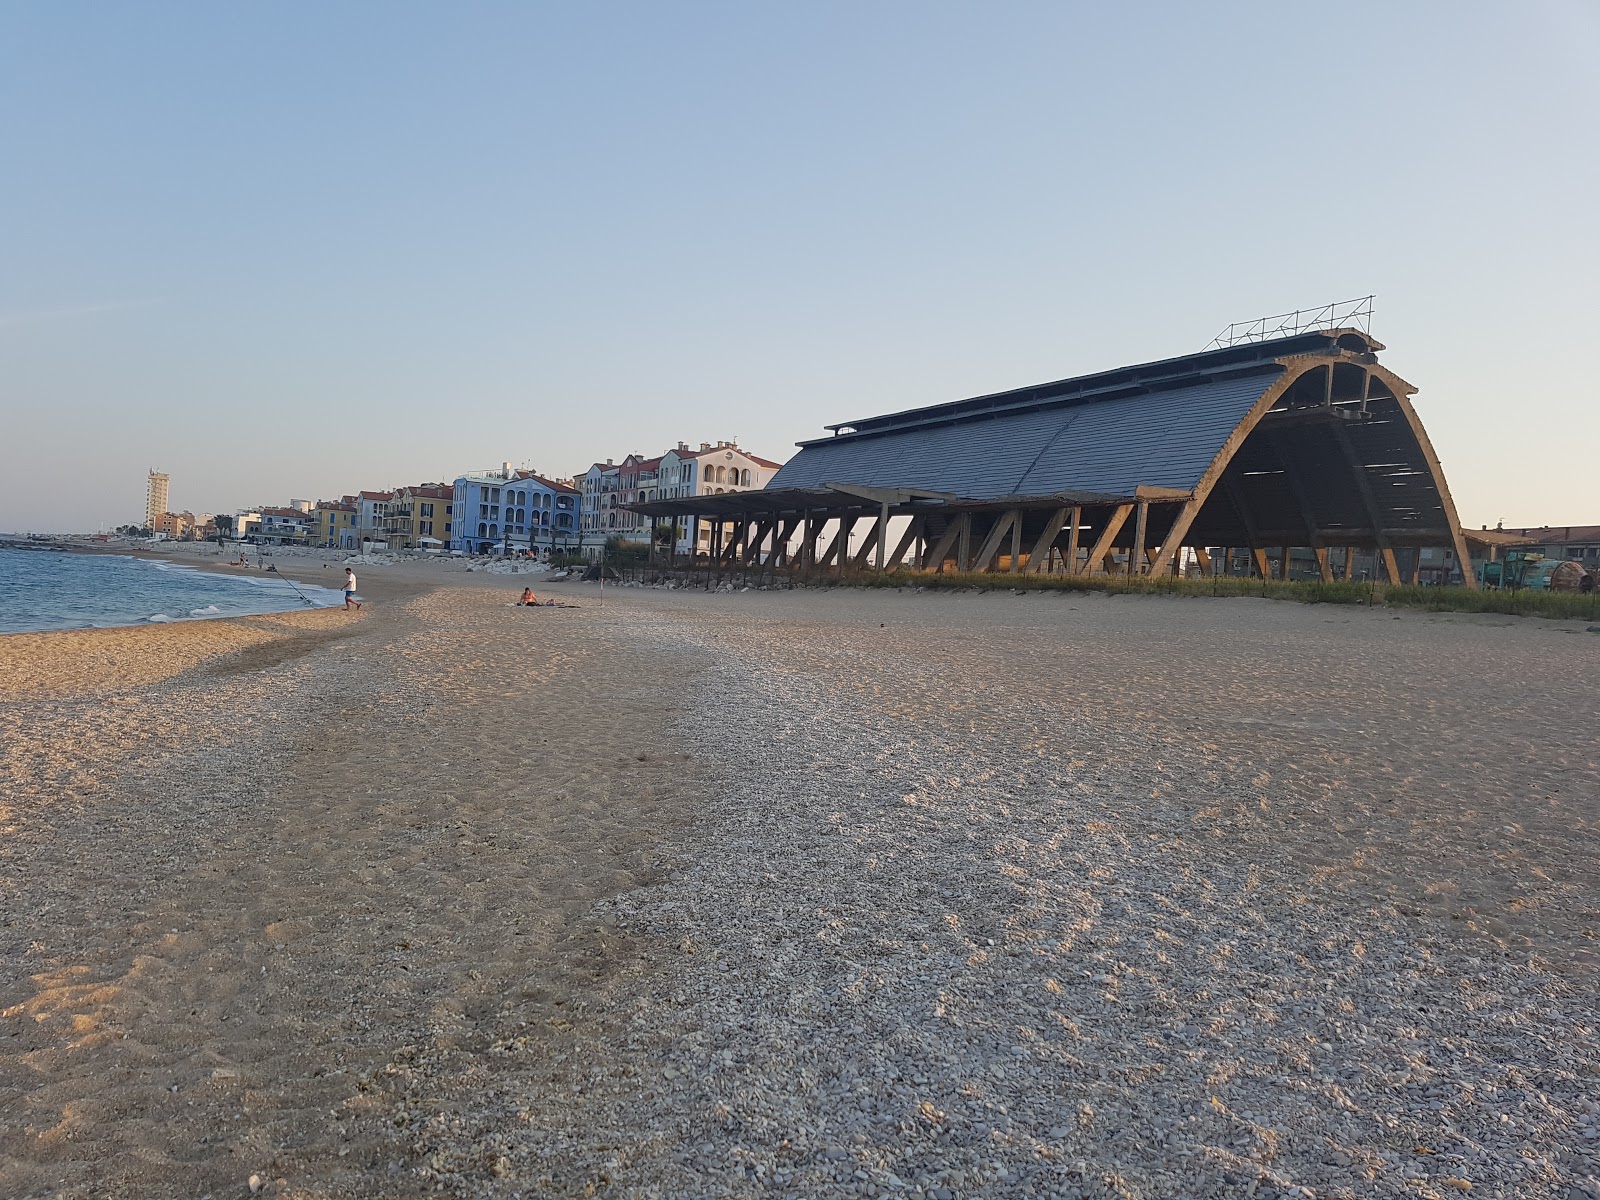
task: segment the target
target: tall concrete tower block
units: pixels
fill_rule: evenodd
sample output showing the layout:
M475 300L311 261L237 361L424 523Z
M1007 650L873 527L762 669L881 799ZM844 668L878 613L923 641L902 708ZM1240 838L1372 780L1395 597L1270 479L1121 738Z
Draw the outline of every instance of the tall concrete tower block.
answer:
M158 517L169 510L169 486L170 478L168 474L151 469L148 473L147 482L147 502L144 526L153 528Z

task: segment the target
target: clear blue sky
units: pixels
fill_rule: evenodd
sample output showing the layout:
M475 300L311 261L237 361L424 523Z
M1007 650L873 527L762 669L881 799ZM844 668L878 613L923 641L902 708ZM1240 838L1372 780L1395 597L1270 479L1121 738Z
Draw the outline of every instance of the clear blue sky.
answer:
M172 472L174 506L211 511L449 477L507 459L561 475L604 457L726 437L776 459L825 423L1200 349L1228 321L1375 291L1386 363L1421 388L1418 402L1467 523L1600 521L1600 400L1588 361L1600 312L1600 7L1588 0L1341 5L860 2L771 4L92 4L0 2L0 529L91 529L140 517L147 466Z

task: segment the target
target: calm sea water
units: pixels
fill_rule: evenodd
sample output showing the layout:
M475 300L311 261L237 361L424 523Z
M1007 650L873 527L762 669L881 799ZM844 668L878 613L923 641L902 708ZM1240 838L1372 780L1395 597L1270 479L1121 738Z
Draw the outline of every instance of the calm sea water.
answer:
M114 555L68 554L50 551L0 549L0 633L141 624L281 611L307 607L301 593L316 607L342 603L341 592L295 583L275 574L224 575L200 571L174 564Z

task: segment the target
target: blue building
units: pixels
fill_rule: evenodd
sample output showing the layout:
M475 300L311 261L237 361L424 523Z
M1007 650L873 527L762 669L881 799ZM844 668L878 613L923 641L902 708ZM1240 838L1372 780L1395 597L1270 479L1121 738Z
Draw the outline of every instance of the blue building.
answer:
M512 471L508 465L500 471L461 476L453 482L453 522L449 548L470 553L509 553L521 550L558 550L578 544L580 491L569 485L542 477L531 471Z

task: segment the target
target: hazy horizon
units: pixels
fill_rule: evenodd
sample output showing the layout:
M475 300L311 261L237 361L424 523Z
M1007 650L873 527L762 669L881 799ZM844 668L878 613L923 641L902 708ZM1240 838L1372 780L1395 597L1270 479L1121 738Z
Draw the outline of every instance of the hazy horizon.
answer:
M507 461L564 477L598 460L727 438L778 461L829 423L1197 351L1230 322L1375 292L1383 363L1408 380L1466 526L1600 523L1592 482L1600 413L1586 364L1600 243L1593 211L1600 171L1590 145L1600 108L1600 11L1577 0L1519 6L1352 4L1338 13L1247 3L1154 11L1051 4L872 4L405 8L374 4L221 10L201 5L10 4L0 22L0 148L7 164L0 215L13 234L0 261L0 530L84 532L142 519L146 468L169 471L174 510L221 511L450 478Z

